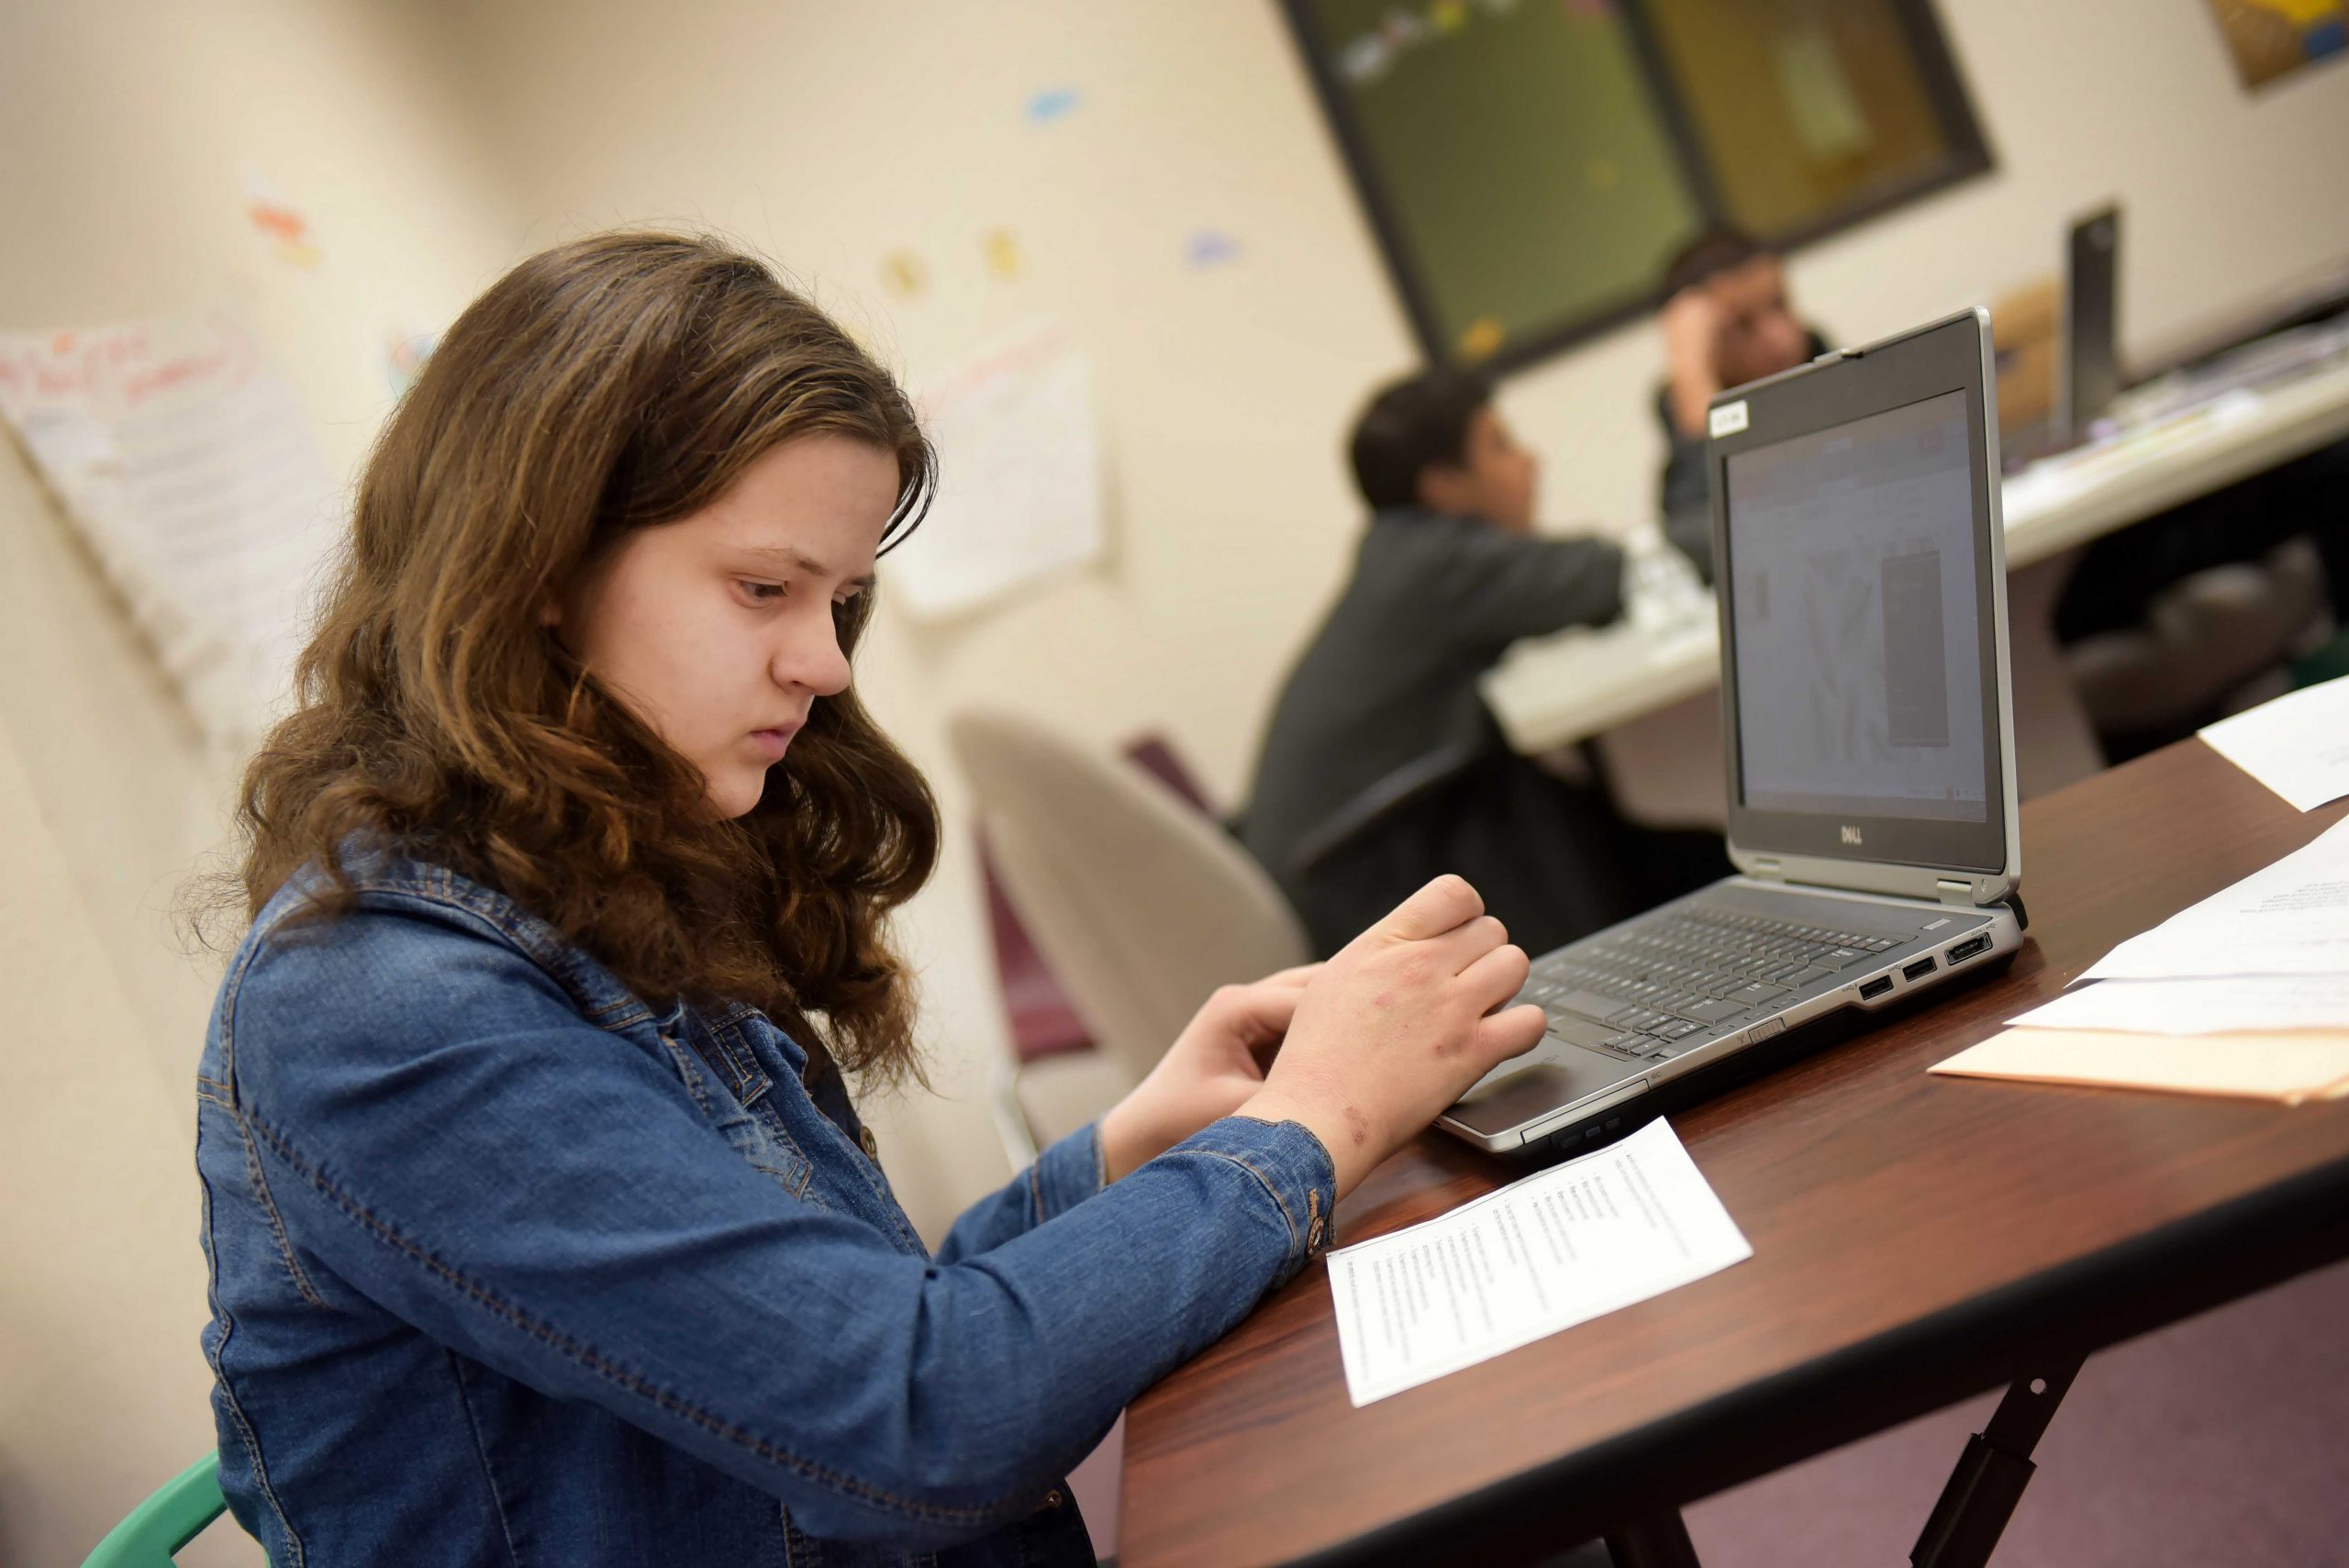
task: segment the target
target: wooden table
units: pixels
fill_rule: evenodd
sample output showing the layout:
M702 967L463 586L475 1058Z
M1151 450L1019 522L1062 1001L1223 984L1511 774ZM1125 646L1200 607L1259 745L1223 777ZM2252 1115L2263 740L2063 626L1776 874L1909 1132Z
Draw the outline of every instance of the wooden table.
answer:
M1314 1562L1519 1562L1697 1498L2349 1254L2349 1101L2303 1106L1929 1076L1926 1068L2049 996L2119 941L2299 847L2343 813L2340 805L2300 815L2197 741L2187 741L2045 797L2024 808L2025 886L2033 938L2009 971L1675 1117L1675 1129L1753 1247L1753 1259L1681 1289L1358 1410L1346 1398L1325 1266L1316 1262L1217 1345L1141 1397L1127 1418L1119 1554L1123 1568ZM1386 1163L1338 1209L1338 1242L1355 1242L1442 1213L1521 1173L1453 1140L1428 1137Z

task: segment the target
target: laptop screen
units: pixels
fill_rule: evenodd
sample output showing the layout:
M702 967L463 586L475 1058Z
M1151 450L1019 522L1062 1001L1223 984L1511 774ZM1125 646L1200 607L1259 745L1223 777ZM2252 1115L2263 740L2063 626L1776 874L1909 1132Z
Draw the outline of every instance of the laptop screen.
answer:
M1954 391L1731 454L1724 463L1742 804L1751 810L1844 819L1984 824L1991 812L1975 495L1965 391ZM1844 830L1843 845L1859 844L1855 828Z

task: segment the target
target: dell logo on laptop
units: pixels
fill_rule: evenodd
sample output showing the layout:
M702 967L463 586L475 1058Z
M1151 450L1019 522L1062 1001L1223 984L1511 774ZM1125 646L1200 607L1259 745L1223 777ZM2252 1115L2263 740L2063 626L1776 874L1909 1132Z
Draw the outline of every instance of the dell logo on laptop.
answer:
M1863 845L1862 830L1858 826L1845 825L1840 828L1841 842L1845 845L1855 846Z

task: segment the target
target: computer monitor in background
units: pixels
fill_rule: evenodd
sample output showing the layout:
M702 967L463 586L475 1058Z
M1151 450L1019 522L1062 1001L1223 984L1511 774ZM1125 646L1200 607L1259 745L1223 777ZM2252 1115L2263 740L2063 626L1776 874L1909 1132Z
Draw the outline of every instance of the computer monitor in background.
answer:
M2117 271L2120 210L2112 205L2075 220L2068 236L2063 326L2057 362L2058 384L2052 421L2058 449L2087 440L2090 426L2106 414L2121 389L2117 346Z

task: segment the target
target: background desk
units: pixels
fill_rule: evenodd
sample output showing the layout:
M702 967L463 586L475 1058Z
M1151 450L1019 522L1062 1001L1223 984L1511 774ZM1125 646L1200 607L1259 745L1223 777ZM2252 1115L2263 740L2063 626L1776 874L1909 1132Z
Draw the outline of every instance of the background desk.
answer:
M2349 437L2349 360L2261 391L2237 393L2091 449L2060 455L2007 478L2002 497L2009 572L2009 617L2023 794L2033 796L2088 774L2101 761L2053 639L2052 610L2068 573L2067 553L2101 536ZM1484 681L1485 695L1513 747L1527 754L1547 751L1653 717L1654 734L1620 736L1609 757L1631 813L1650 819L1720 823L1720 719L1715 694L1720 655L1717 626L1709 618L1671 632L1625 623L1520 643Z
M1347 1403L1325 1268L1315 1263L1218 1345L1140 1399L1128 1414L1119 1552L1124 1568L1328 1561L1516 1561L1589 1537L1631 1513L1676 1506L2032 1372L2039 1357L2110 1344L2349 1253L2349 1101L2301 1106L1931 1077L1924 1069L2050 995L2116 942L2303 844L2344 808L2299 814L2200 744L2189 740L2032 804L2022 817L2033 939L2009 973L1675 1117L1675 1129L1753 1246L1754 1257L1709 1279L1359 1410ZM1427 1138L1387 1162L1338 1209L1341 1245L1426 1218L1490 1190L1518 1173L1451 1140Z

